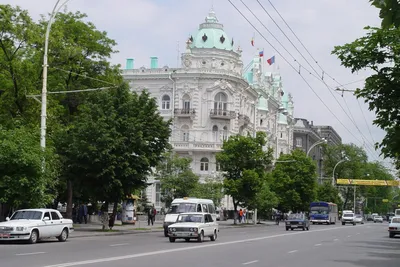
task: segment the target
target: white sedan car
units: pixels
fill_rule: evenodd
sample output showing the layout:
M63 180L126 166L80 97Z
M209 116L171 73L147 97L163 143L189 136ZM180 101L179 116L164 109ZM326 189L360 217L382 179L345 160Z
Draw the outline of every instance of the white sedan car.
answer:
M364 224L364 219L362 215L356 214L354 218L354 222L357 223Z
M395 235L400 235L400 217L398 216L395 217L394 216L390 222L388 230L389 232L389 237L394 239Z
M219 230L219 227L217 222L213 220L212 215L208 213L183 213L178 216L176 223L168 226L168 234L170 242L175 242L176 239L183 239L188 242L191 239L195 239L199 242L203 242L205 237L209 237L211 241L216 241Z
M61 242L65 242L70 234L74 229L72 220L63 218L59 211L52 209L24 209L16 211L10 218L7 217L5 222L0 222L0 241L19 241L23 240L33 244L40 240L55 237Z
M374 222L374 223L381 222L379 223L383 223L383 217L381 216L374 216L374 220L373 218Z

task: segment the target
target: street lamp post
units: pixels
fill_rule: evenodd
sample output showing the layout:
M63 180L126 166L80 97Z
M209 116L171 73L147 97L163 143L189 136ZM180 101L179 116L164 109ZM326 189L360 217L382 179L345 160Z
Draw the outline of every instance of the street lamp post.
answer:
M335 186L336 179L335 178L335 171L338 165L346 161L348 161L348 159L346 156L345 158L341 160L334 166L332 176L332 186Z
M53 23L56 15L59 11L69 0L66 0L60 5L61 0L57 0L57 1L52 11L47 27L45 37L45 43L43 61L43 76L41 104L42 104L41 109L41 117L40 140L40 146L44 149L46 146L46 129L47 107L47 80L48 58L48 47L50 30Z
M307 152L307 154L305 155L309 156L309 154L313 148L319 145L327 143L327 140L324 138L321 139L321 140L315 143L311 146Z

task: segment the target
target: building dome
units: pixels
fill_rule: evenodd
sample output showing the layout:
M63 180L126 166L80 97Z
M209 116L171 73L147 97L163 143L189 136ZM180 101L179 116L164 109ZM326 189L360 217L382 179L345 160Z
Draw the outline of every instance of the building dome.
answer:
M212 9L206 18L204 23L200 24L199 28L197 33L191 36L190 37L191 44L190 47L193 48L213 48L231 51L233 51L233 39L230 39L223 29L223 24L219 23L215 13Z

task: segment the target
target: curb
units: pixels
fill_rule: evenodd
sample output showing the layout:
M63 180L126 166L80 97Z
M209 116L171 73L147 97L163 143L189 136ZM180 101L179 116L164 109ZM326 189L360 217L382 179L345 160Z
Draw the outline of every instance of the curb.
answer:
M143 230L137 230L132 229L132 230L125 231L111 232L97 232L94 234L86 234L74 236L73 234L68 238L80 238L88 237L109 236L131 235L149 233L157 233L157 232L161 233L165 230L161 229ZM257 227L266 227L273 226L275 225L267 224L246 225L242 225L238 224L239 225L220 226L219 229L227 229L238 228ZM74 233L79 232L86 232L84 231L76 231L75 229Z

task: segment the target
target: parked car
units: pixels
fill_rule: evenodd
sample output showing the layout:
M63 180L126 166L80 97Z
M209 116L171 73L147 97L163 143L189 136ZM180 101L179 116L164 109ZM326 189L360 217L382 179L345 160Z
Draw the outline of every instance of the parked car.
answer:
M178 239L183 239L188 242L192 239L195 239L199 242L203 242L205 237L209 237L211 241L216 241L218 234L219 230L219 226L210 213L182 213L178 215L176 223L168 226L168 233L170 242L174 242Z
M308 218L303 214L290 214L288 218L285 222L286 231L291 230L297 229L308 230L310 229L310 222Z
M400 217L398 216L394 216L396 217L393 217L389 225L388 232L389 230L389 237L394 239L395 235L400 235Z
M7 217L5 222L0 222L0 241L16 241L23 240L33 244L40 240L55 237L61 242L65 242L68 238L70 233L74 230L72 220L63 218L63 217L59 211L52 209L24 209L14 212L10 219Z
M364 219L362 215L358 214L356 214L354 218L354 222L357 223L364 224Z
M383 217L381 216L374 216L374 223L381 222L379 223L383 223Z

